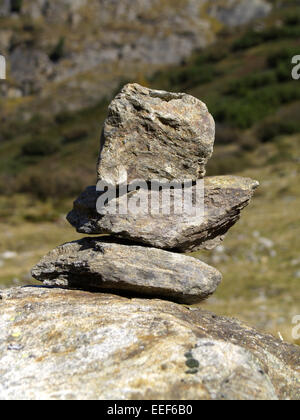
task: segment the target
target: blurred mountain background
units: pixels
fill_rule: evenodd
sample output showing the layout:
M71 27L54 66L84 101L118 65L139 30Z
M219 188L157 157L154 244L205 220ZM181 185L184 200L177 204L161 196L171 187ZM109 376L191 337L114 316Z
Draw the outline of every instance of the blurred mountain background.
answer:
M101 127L106 115L108 102L126 82L136 82L153 88L187 92L206 102L217 123L215 153L208 167L208 175L233 174L252 177L261 181L261 187L239 223L229 234L223 245L212 252L202 252L193 255L216 266L225 276L218 293L203 306L218 313L238 317L293 342L298 342L292 336L292 318L300 313L300 258L299 195L300 131L300 82L292 79L292 56L300 54L300 0L121 0L0 0L0 52L7 60L7 80L0 83L0 288L32 282L29 272L32 265L55 246L79 237L65 221L65 215L82 189L95 183L95 171Z

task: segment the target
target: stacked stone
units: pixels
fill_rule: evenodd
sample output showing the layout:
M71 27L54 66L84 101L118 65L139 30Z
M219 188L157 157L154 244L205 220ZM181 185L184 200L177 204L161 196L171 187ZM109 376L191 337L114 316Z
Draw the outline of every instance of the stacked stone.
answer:
M76 242L64 244L48 254L32 270L32 276L49 286L109 292L134 296L162 298L188 304L197 303L207 298L215 292L222 278L218 271L197 259L182 254L203 249L212 249L224 240L225 234L239 219L240 213L249 203L259 183L250 179L232 176L205 177L205 167L212 155L215 136L215 124L204 103L189 95L152 90L132 83L124 87L111 103L102 134L98 170L98 180L103 184L117 186L118 194L108 203L116 208L124 208L132 198L148 199L150 193L148 188L128 192L127 186L134 180L143 180L147 186L154 180L173 181L181 186L187 179L195 182L186 187L193 197L196 181L204 178L204 215L188 217L185 213L168 212L164 207L171 203L160 202L160 212L150 213L149 208L136 212L117 213L97 211L97 202L105 190L99 191L96 186L88 187L74 203L74 208L66 218L81 234L110 236L89 237Z

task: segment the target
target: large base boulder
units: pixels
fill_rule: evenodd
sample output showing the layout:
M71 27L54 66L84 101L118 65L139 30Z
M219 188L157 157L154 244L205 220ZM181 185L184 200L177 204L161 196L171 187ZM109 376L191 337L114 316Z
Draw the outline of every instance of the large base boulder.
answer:
M107 294L93 294L88 292L41 288L17 288L0 292L0 400L77 399L102 399L131 400L135 399L184 400L275 400L300 399L300 349L257 331L235 320L219 317L196 308L187 308L171 302L156 300L127 299Z
M55 249L42 259L32 270L32 276L46 285L87 290L108 290L129 295L139 295L145 297L153 297L165 298L183 303L195 303L205 299L215 292L222 278L221 274L214 268L194 258L153 248L114 243L110 239L98 238L87 238L79 241L65 244Z

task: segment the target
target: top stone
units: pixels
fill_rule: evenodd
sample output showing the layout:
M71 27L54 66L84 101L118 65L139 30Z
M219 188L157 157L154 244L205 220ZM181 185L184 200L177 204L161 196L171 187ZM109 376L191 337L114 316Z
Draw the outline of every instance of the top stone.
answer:
M136 179L142 179L146 181L153 179L162 179L183 181L187 179L194 180L205 177L205 166L212 154L215 135L215 123L205 104L192 96L182 93L173 93L148 89L137 84L127 84L110 104L108 116L105 122L101 140L101 147L98 165L98 179L114 185L130 182Z

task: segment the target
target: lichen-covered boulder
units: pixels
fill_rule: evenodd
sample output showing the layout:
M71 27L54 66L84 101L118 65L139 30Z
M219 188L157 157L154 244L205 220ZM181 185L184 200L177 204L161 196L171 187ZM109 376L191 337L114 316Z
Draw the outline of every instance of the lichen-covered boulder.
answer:
M0 400L24 399L29 400L52 399L102 399L131 400L135 399L186 400L273 400L300 399L300 348L285 343L255 330L235 320L216 316L197 308L187 308L171 302L156 300L127 299L108 294L93 294L88 292L41 288L17 288L0 292Z

